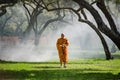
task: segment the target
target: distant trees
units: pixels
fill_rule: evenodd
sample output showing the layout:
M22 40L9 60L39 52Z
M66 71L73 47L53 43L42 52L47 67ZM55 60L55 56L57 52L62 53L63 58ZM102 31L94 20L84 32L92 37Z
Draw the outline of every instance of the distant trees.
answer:
M46 11L44 7L43 6L43 1L41 0L32 0L30 1L26 2L28 1L23 2L23 5L26 10L28 14L27 13L28 25L25 31L24 32L24 37L28 37L32 29L33 29L33 30L35 34L34 44L37 45L39 44L39 41L40 37L45 29L47 28L49 24L53 22L62 20L64 18L64 14L62 17L61 12L62 11L55 11L51 14L55 16L48 15L50 16L48 16L46 14L48 13L45 13ZM42 17L40 21L39 19L39 16L42 15L44 16L44 17L43 19ZM53 5L49 6L52 7L56 7ZM48 19L45 20L45 18L46 16ZM44 14L45 15L46 15L45 17ZM42 23L43 22L45 23Z
M2 19L1 17L0 24L0 36L2 36L6 34L5 32L7 32L5 30L6 24L9 20L10 18L11 20L12 15L7 14L9 15L3 17Z
M27 21L26 20L23 16L23 13L21 13L21 8L17 5L13 6L15 7L8 7L7 9L9 12L2 16L1 15L0 26L0 35L7 36L20 36L21 37L23 33L23 26L22 28L23 24Z

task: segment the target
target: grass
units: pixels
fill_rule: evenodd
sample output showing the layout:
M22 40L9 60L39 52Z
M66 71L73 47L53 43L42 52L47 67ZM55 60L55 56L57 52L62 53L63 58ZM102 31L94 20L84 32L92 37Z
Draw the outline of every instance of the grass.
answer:
M59 63L58 61L40 62L1 62L0 65L0 80L8 79L9 80L120 80L120 59L116 59L107 61L103 59L80 59L76 60L70 60L68 64L67 68L59 68Z

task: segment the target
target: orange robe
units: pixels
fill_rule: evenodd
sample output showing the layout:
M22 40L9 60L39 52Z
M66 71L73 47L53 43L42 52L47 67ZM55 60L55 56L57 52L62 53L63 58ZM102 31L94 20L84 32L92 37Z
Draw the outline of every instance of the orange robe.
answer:
M60 38L58 39L56 44L59 56L60 62L66 62L67 64L68 60L68 47L69 43L67 39L65 38ZM62 45L65 45L63 48Z

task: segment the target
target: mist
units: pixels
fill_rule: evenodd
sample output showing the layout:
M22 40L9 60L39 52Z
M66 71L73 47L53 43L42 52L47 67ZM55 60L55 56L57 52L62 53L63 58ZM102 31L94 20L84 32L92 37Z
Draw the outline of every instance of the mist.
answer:
M0 44L0 58L1 60L10 61L15 61L32 62L41 62L45 61L58 60L59 62L58 51L57 53L56 42L59 37L60 37L61 33L64 33L66 38L68 38L69 42L68 52L69 56L68 55L69 59L79 59L96 58L105 58L105 54L103 48L103 47L100 40L98 36L93 29L91 29L88 25L84 23L78 22L76 16L72 21L68 21L70 22L70 24L62 25L61 29L55 31L50 33L48 33L48 29L45 30L40 41L39 45L37 47L34 45L34 41L29 41L23 44L21 44L21 43L12 47L6 48L5 49L2 45L5 43L1 42L0 41L1 46ZM90 14L90 13L86 11L88 16L88 18L91 22L95 23L94 19L93 18ZM104 36L106 40L107 40L108 46L111 46L109 47L110 49L112 44L113 44L111 40ZM108 22L105 23L108 25ZM103 18L105 21L104 17L103 15ZM60 25L59 23L58 25ZM45 35L46 34L48 35Z
M11 48L7 48L2 51L2 49L1 48L0 59L10 61L22 61L33 62L46 61L55 60L59 60L58 54L56 46L56 42L59 37L60 37L61 33L64 33L66 38L68 38L70 44L69 45L68 49L69 55L69 59L73 59L88 58L97 58L99 56L99 52L102 51L104 56L103 48L101 42L99 38L93 30L87 25L82 23L76 22L73 23L75 24L65 26L65 27L52 33L49 33L47 39L46 39L43 37L40 41L39 47L38 45L37 48L34 44L34 41L29 41L26 43L17 45ZM44 32L46 35L47 30Z

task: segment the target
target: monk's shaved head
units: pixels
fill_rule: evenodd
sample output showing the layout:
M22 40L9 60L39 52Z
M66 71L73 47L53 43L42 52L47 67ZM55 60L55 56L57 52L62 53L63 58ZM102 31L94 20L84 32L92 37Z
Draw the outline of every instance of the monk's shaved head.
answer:
M64 38L65 35L62 33L61 34L61 38Z

